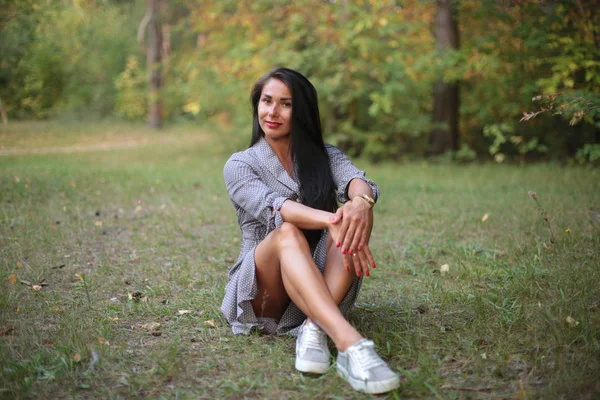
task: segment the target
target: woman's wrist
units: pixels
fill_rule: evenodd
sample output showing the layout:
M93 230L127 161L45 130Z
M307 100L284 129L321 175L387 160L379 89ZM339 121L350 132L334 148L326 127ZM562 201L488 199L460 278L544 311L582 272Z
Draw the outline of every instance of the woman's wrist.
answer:
M351 202L352 201L356 200L364 203L367 204L370 209L372 209L375 205L375 201L372 196L369 195L364 193L359 193L357 194L353 194L350 198Z

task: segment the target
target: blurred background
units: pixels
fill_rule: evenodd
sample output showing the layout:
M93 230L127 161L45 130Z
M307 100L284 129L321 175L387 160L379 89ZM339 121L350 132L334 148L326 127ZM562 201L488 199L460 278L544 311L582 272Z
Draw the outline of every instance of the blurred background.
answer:
M213 127L236 143L248 143L251 129L249 94L252 84L274 66L286 66L303 72L317 88L326 140L345 149L351 156L362 156L374 161L438 157L464 162L483 160L506 162L553 160L598 164L600 157L600 9L594 0L535 1L531 0L299 0L293 1L165 0L0 0L0 111L4 126L20 120L93 120L112 119L145 122L158 129L166 125L195 124Z

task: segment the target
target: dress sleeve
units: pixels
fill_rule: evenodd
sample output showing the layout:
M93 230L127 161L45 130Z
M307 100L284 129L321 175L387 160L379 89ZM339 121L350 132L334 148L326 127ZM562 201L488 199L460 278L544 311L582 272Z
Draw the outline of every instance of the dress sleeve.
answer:
M230 198L232 202L240 207L267 227L269 231L279 228L284 223L280 211L283 204L288 198L280 195L269 188L250 165L245 161L232 157L226 162L223 172L227 190Z
M330 145L326 145L330 160L330 164L334 182L336 186L338 199L339 203L344 203L348 201L348 188L351 181L356 178L363 179L372 189L375 202L379 197L379 189L375 182L367 178L365 172L357 168L343 152L337 147Z

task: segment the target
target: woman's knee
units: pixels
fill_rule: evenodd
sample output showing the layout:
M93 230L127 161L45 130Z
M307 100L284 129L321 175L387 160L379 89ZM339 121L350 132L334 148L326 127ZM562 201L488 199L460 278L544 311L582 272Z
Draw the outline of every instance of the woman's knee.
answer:
M288 246L294 246L303 245L306 241L303 232L299 228L292 224L285 221L278 230L277 233L277 240L279 247Z

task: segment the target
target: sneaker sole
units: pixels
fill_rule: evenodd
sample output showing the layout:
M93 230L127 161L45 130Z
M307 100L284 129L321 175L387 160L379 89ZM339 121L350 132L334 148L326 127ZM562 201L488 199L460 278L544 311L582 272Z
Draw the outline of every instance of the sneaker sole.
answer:
M374 382L359 380L352 378L342 366L338 365L337 368L338 375L343 379L347 381L351 385L353 389L364 392L370 394L379 394L389 392L396 389L400 386L399 377L397 376L384 381Z
M306 373L310 373L321 374L325 373L330 366L330 363L322 363L304 360L296 359L295 363L295 367L298 371Z

